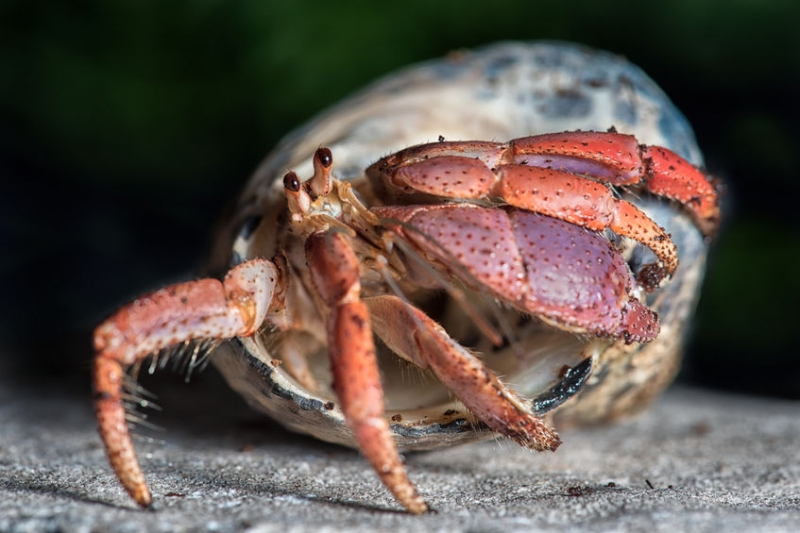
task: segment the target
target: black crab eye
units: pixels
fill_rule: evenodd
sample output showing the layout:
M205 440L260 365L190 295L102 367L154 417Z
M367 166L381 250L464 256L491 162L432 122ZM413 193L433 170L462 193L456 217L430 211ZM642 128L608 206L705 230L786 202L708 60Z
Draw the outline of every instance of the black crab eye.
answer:
M329 168L332 164L332 155L331 150L325 147L322 147L317 150L316 155L319 161L324 168Z
M288 191L293 192L297 192L300 190L301 184L300 180L295 172L291 171L284 176L283 181L284 188Z

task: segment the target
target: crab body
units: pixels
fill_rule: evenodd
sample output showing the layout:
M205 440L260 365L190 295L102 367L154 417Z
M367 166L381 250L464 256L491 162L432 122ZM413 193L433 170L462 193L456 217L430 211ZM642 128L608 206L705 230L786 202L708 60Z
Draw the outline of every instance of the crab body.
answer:
M561 441L543 416L550 412L566 424L609 419L640 408L670 380L675 370L683 323L691 311L702 272L706 236L712 235L719 218L716 191L708 178L689 161L699 161L688 127L659 90L634 67L616 58L563 45L503 45L411 69L384 80L289 136L261 167L246 190L227 232L221 234L211 271L222 273L222 282L212 278L175 285L143 297L121 309L95 331L95 389L100 430L113 468L137 503L148 506L151 499L126 429L122 382L125 370L168 348L199 340L231 341L213 354L213 361L237 391L290 428L361 449L387 487L411 513L428 509L408 478L398 450L423 449L499 434L535 450L555 450ZM419 371L433 377L425 382L403 379L403 373ZM565 107L564 95L585 101ZM515 384L513 389L496 377L500 373Z

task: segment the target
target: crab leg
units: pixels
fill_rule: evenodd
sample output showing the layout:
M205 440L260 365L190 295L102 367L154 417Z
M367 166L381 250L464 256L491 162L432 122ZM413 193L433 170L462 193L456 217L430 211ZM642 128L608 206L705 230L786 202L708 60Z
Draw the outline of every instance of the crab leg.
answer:
M634 136L611 132L576 131L532 136L513 140L507 143L472 141L440 142L412 147L382 159L366 171L371 177L386 180L394 189L409 193L417 191L444 197L477 198L488 195L495 179L487 170L510 164L522 164L533 167L553 169L589 176L613 186L633 185L643 181L650 192L682 203L692 214L697 225L705 235L713 235L720 218L718 195L713 178L673 152L663 147L640 145ZM413 176L414 168L424 162L425 171ZM439 166L439 171L432 174L428 170Z
M267 314L278 280L278 271L273 263L262 259L255 259L241 264L230 270L223 281L208 279L174 285L139 298L121 309L97 328L94 333L94 345L96 352L94 367L95 408L100 432L111 466L126 490L139 505L147 507L151 504L151 496L135 454L126 420L124 384L125 369L162 349L196 339L223 339L254 334L261 326Z
M428 507L409 480L384 415L384 400L367 306L360 299L360 273L357 258L343 233L325 232L311 235L306 243L306 253L312 279L318 293L330 310L328 321L328 350L333 376L333 385L348 425L353 431L360 449L387 487L402 505L412 513L419 514L427 511Z
M664 148L655 146L645 146L641 147L643 159L648 162L648 170L647 187L653 193L670 199L680 201L693 214L695 222L703 234L707 236L714 236L719 225L721 216L718 197L715 185L698 169L673 152Z
M477 358L448 335L443 328L427 316L424 312L394 296L380 296L366 300L377 333L390 349L405 359L423 368L430 368L448 389L452 390L463 404L494 431L512 439L520 445L539 451L555 451L561 442L557 434L542 421Z
M714 233L720 217L717 193L714 186L707 176L693 165L673 152L663 147L640 145L634 136L610 132L569 132L534 136L511 141L513 161L543 168L552 168L595 177L615 186L632 185L644 180L650 192L682 203L692 214L701 231L707 235Z

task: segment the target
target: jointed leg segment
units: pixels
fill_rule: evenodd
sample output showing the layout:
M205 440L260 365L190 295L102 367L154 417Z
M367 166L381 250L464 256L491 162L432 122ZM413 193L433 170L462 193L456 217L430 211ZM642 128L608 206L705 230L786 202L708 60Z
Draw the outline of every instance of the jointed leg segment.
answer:
M111 465L126 490L140 506L150 506L151 496L135 454L126 420L123 383L126 369L160 350L191 340L208 338L223 339L254 334L262 324L269 308L278 279L278 271L270 261L255 259L232 268L223 282L213 279L207 279L174 285L142 297L124 307L98 327L94 333L94 345L96 352L94 363L94 382L96 413L100 433Z
M410 512L417 514L427 511L427 506L409 480L384 415L384 401L368 308L360 299L360 273L357 259L346 237L342 233L329 232L313 234L306 243L308 262L315 288L331 311L328 320L328 351L334 381L333 385L348 425L353 431L361 451L379 475L386 486Z
M531 413L530 409L519 399L476 357L446 334L443 328L418 309L394 296L381 296L366 300L376 331L383 341L398 355L422 368L430 368L448 389L452 390L461 402L482 421L494 431L511 439L523 446L539 451L555 451L561 442L557 434L545 425L543 421Z

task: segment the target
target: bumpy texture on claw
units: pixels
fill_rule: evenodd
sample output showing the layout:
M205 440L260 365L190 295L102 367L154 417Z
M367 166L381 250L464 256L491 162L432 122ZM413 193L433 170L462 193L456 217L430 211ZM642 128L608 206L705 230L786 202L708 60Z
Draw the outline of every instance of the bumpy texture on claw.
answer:
M445 273L461 277L476 290L485 291L522 311L545 319L577 332L622 338L630 342L648 342L660 332L656 315L630 295L632 283L630 270L620 255L604 237L563 221L515 208L487 208L466 204L443 204L434 206L400 206L373 208L374 213L387 219L387 226L422 252L429 263L438 266ZM406 225L393 225L392 218Z

